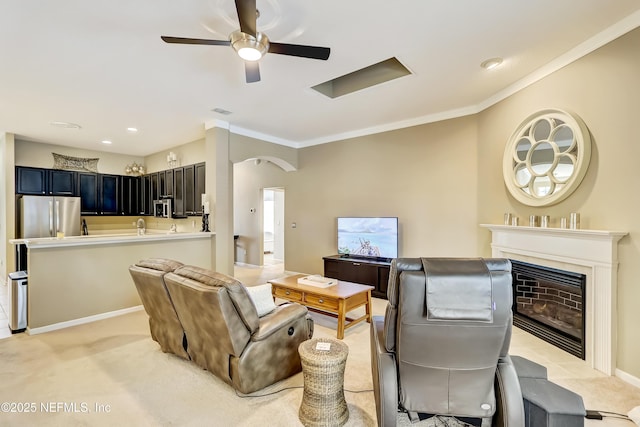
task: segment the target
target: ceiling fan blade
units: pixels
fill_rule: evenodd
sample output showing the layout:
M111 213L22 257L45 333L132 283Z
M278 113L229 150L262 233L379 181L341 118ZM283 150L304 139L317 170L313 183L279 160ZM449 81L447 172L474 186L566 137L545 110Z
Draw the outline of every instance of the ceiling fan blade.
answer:
M235 0L236 8L239 20L240 26L240 30L244 33L251 35L251 36L256 37L257 33L257 23L256 0Z
M226 40L213 40L207 39L185 38L181 37L161 36L162 40L168 43L184 44L207 45L217 45L230 46L230 41Z
M330 48L313 46L291 44L270 42L268 52L271 53L287 55L322 60L328 60L330 53Z
M260 74L259 65L258 61L245 61L245 66L246 82L251 83L260 81Z

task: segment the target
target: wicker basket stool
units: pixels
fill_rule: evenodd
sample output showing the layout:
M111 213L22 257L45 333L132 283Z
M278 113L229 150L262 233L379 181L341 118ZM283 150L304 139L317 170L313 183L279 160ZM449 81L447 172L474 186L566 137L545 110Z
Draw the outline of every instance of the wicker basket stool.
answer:
M304 387L303 396L299 412L299 418L306 427L326 427L341 426L345 424L349 417L348 407L345 400L343 387L345 366L348 353L348 346L342 342L332 338L317 338L301 343L298 349L300 355L303 373ZM317 343L330 343L330 350L317 350Z

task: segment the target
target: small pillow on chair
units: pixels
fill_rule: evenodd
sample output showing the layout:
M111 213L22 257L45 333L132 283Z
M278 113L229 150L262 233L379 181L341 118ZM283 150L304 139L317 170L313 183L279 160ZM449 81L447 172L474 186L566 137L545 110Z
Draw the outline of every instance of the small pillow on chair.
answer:
M270 283L256 286L247 286L246 289L253 303L256 308L258 316L261 317L271 312L276 309L276 306L272 294L272 287Z

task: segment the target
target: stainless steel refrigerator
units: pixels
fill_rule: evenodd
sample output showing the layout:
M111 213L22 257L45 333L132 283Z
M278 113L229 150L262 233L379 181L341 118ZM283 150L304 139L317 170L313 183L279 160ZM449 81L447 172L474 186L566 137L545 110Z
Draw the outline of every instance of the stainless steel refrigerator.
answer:
M26 196L21 196L18 204L19 212L18 218L19 224L19 238L55 237L59 236L76 236L81 234L80 197L38 196Z

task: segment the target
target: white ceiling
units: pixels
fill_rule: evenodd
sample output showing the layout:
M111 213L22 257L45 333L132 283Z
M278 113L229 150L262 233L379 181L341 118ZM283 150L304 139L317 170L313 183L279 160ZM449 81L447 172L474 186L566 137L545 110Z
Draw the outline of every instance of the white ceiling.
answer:
M99 1L75 0L0 0L0 131L15 133L17 138L139 156L150 154L202 138L206 127L218 120L229 124L231 131L294 147L300 147L478 112L539 78L640 25L640 0L545 0L525 1L503 0L258 0L258 30L267 34L272 41L331 47L331 55L328 62L267 53L260 63L262 81L250 84L245 83L243 62L230 47L165 44L159 36L225 39L238 27L234 0L121 0ZM309 87L395 56L414 74L334 99L313 92ZM497 56L505 58L502 66L487 72L478 65L484 60ZM78 123L82 129L67 129L51 126L54 121ZM226 116L211 111L217 107L234 112ZM126 132L131 125L140 129L136 135ZM104 138L113 142L109 147L100 143Z

